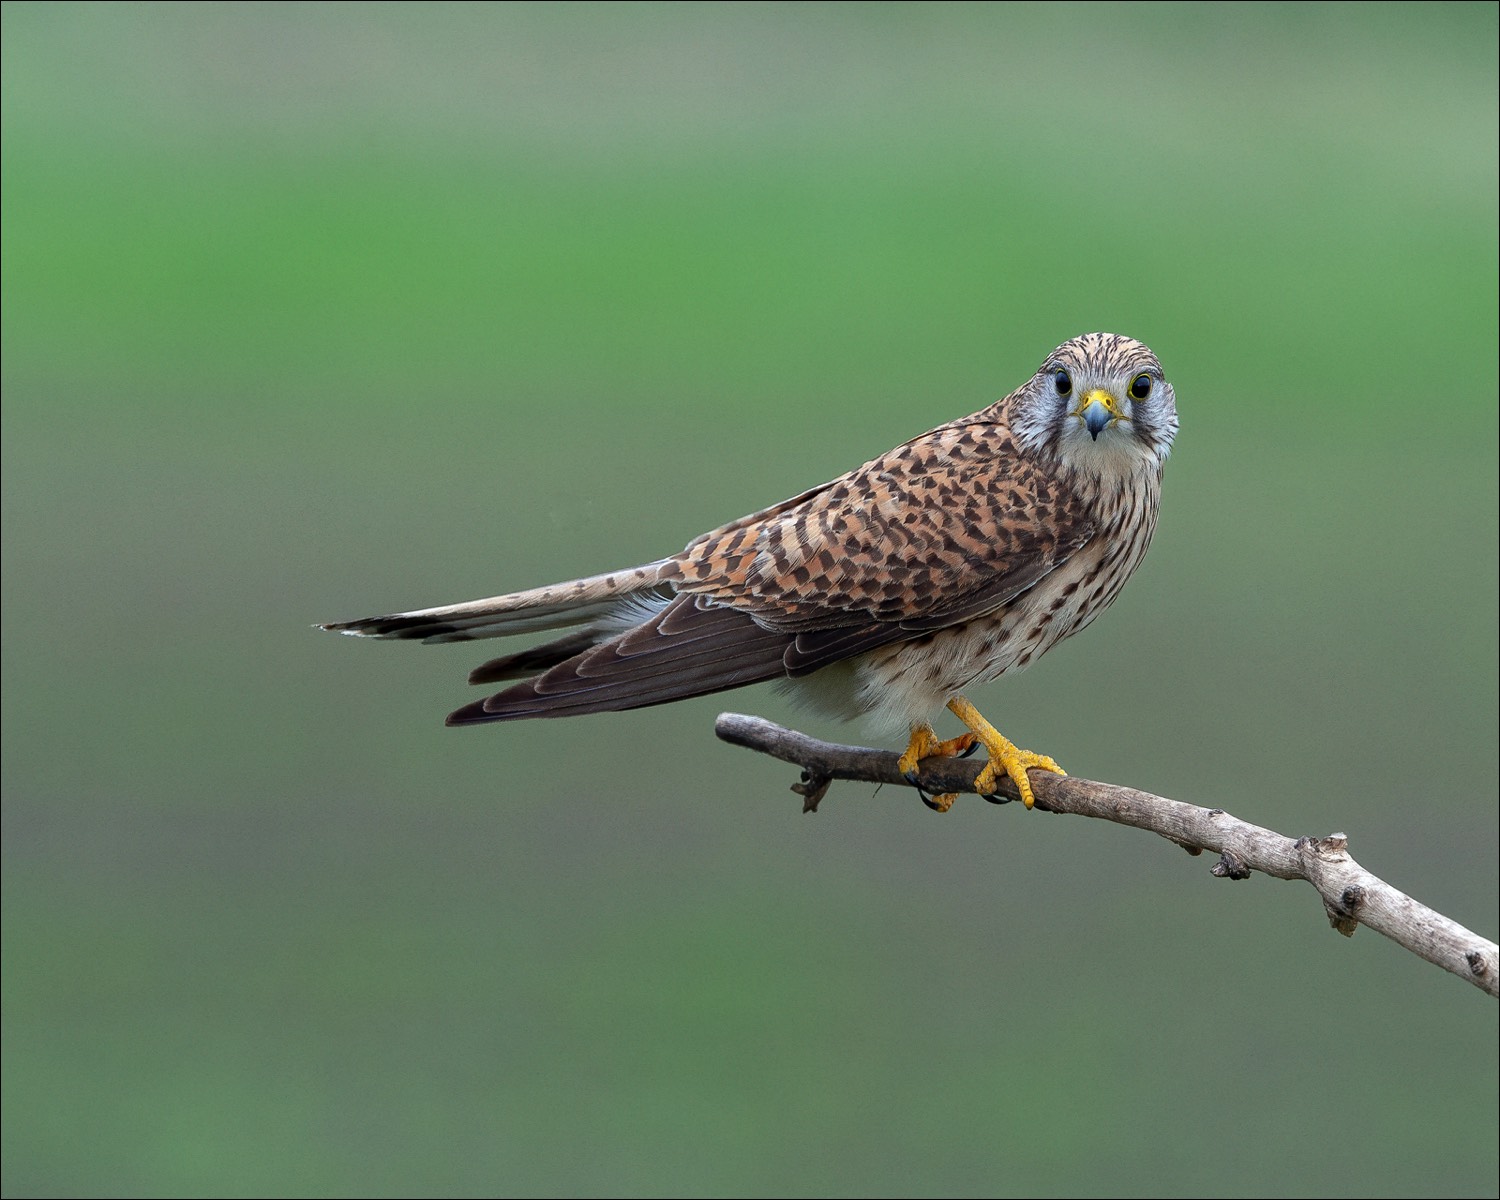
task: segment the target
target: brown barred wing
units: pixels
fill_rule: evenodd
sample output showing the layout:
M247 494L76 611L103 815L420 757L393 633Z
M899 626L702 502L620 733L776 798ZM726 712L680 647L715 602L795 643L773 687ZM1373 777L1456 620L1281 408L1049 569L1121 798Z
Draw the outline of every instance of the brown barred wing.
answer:
M1039 458L1019 454L1004 421L973 418L936 429L808 495L799 505L774 509L756 523L737 522L696 541L661 569L674 587L752 614L760 624L798 634L786 665L799 674L875 647L953 625L998 610L1063 563L1092 537L1096 527L1081 499Z

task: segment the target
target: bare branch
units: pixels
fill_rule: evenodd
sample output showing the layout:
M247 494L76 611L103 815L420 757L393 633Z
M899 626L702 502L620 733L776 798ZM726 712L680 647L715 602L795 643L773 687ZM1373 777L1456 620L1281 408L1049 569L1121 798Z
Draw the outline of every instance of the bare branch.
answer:
M1207 849L1221 855L1211 870L1215 876L1242 880L1255 871L1283 879L1304 879L1319 892L1332 927L1348 937L1362 923L1421 957L1465 979L1494 997L1500 997L1500 950L1491 942L1409 897L1358 865L1348 854L1345 834L1292 839L1241 820L1219 809L1210 809L1111 784L1035 771L1030 776L1038 810L1097 818L1154 832L1196 855ZM721 739L803 767L802 780L791 789L804 797L804 811L814 811L834 779L911 786L897 767L897 753L828 743L753 716L725 712L717 719L716 732ZM971 792L983 760L925 759L921 767L920 788L930 793ZM998 804L1020 799L1012 780L1004 779L1002 793L984 798Z

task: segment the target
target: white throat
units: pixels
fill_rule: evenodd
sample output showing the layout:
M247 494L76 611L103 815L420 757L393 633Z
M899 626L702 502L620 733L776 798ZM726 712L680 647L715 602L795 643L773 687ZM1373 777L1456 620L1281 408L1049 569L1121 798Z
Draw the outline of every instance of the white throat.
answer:
M1057 451L1060 462L1065 468L1108 484L1120 483L1159 471L1161 465L1149 447L1141 442L1123 423L1104 429L1095 440L1075 417L1069 418L1068 424L1058 443Z

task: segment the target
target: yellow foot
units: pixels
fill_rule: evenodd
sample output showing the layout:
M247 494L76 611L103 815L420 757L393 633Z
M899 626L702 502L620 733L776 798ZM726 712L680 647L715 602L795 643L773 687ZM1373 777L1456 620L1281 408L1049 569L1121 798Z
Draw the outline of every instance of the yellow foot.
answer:
M1031 768L1039 768L1063 775L1067 774L1052 758L1018 748L1001 734L963 696L957 696L947 705L972 731L978 742L986 746L990 761L975 780L975 791L988 796L997 791L1002 773L1009 776L1016 784L1025 807L1029 809L1034 806L1034 797L1027 772Z
M898 769L913 783L918 772L918 765L921 759L936 756L958 756L972 751L980 743L973 733L967 733L945 741L939 741L930 725L920 724L913 726L908 747L898 760Z
M956 793L947 793L929 797L918 784L920 760L930 757L958 757L971 753L980 743L974 733L966 733L952 739L939 741L931 726L924 723L913 726L908 747L898 760L898 767L907 780L915 786L924 804L938 812L948 812L956 798Z

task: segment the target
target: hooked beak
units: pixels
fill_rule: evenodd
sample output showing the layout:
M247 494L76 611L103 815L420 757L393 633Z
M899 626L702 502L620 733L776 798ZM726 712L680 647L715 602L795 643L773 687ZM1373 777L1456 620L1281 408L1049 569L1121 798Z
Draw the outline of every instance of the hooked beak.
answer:
M1115 421L1123 418L1119 403L1111 393L1102 389L1096 389L1087 393L1075 415L1080 417L1091 436L1095 441L1103 430Z

